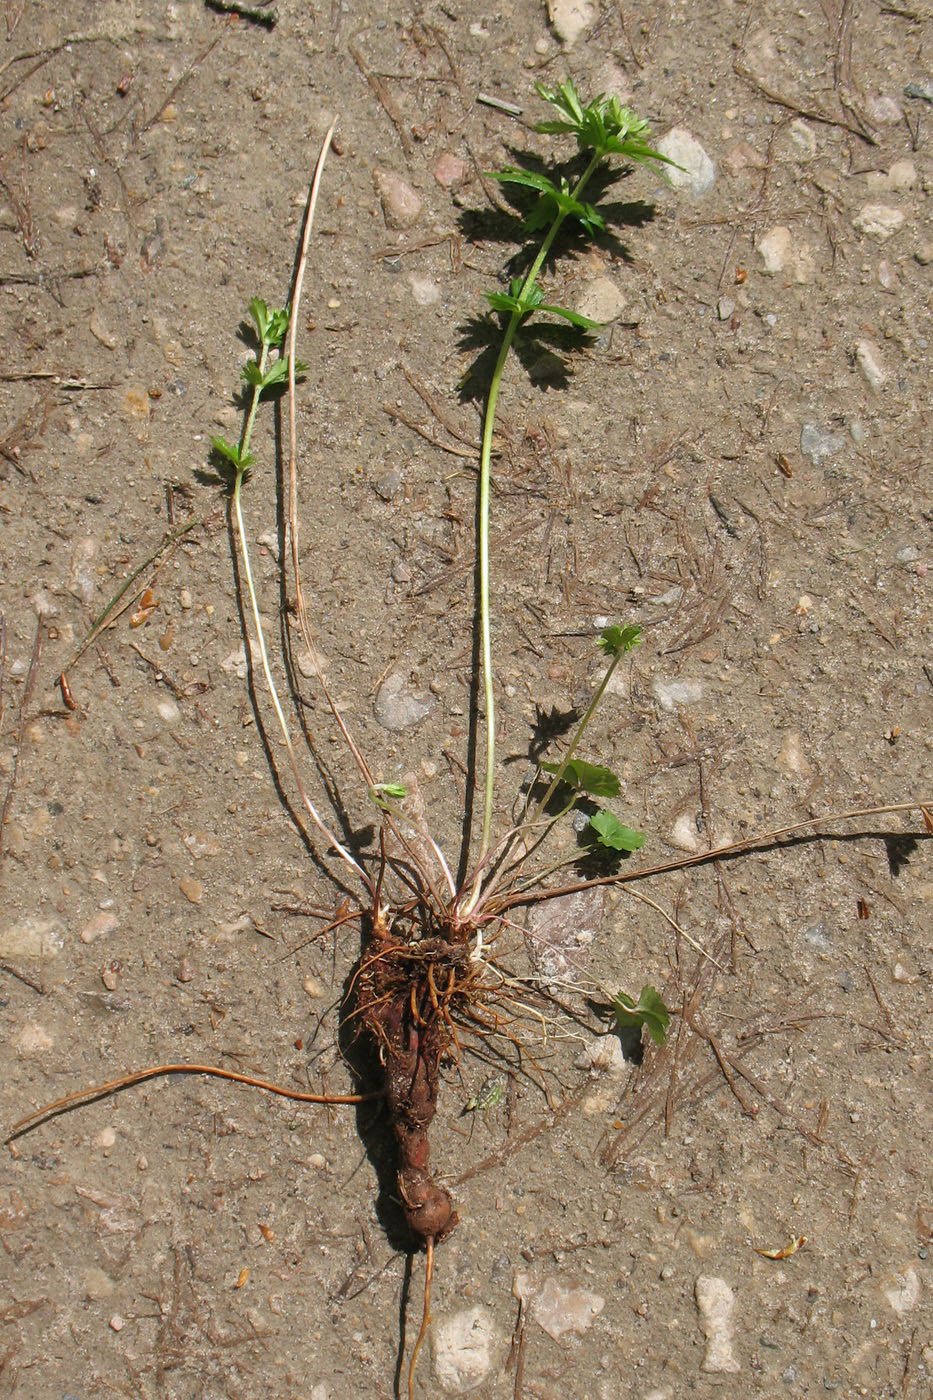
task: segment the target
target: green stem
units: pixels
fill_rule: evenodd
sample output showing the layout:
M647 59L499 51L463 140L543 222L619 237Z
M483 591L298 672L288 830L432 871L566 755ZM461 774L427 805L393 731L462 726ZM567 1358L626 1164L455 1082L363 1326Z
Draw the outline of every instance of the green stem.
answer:
M259 405L262 391L261 385L253 385L251 402L240 440L240 451L242 457L248 450ZM260 354L257 361L260 376L264 375L268 359L269 346L266 342L262 342ZM235 486L235 494L239 491L239 473Z
M544 810L563 777L579 745L585 731L603 695L616 668L625 653L621 648L613 657L584 715L581 719L567 750L543 796L537 806L532 821L536 820Z
M506 360L522 317L521 313L513 312L506 327L493 373L485 411L480 461L478 538L481 651L484 702L486 713L486 757L481 841L477 864L481 872L490 847L494 796L495 766L495 709L494 704L489 591L489 529L492 446L497 405ZM524 280L520 297L534 284L566 216L565 212L558 212ZM594 155L573 190L573 197L577 200L603 158L600 152ZM479 893L480 875L478 875L466 913L474 906Z

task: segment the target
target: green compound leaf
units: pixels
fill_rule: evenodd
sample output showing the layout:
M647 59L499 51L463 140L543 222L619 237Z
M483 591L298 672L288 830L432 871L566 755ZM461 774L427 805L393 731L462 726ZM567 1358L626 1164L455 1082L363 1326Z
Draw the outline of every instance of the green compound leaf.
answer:
M673 161L651 148L645 138L649 131L649 123L639 117L616 97L597 96L587 107L583 107L572 81L568 80L552 90L539 83L536 90L560 115L561 120L541 122L535 128L541 133L575 135L579 148L592 150L598 155L617 155L636 163L657 162L676 165Z
M516 314L523 317L535 311L543 311L561 317L579 328L587 330L598 329L602 324L578 313L543 301L543 294L537 283L532 283L522 296L521 290L523 283L521 278L512 279L509 293L484 293L486 299L494 310L508 314Z
M614 625L604 629L597 641L597 645L610 655L614 657L633 650L639 645L643 637L643 628L637 625L630 625L625 628Z
M255 361L248 362L241 371L242 378L252 387L262 392L272 387L286 383L288 379L288 357L284 356L274 361L263 373ZM307 371L308 367L304 362L296 361L296 376L302 374Z
M612 1012L618 1029L645 1026L655 1045L664 1045L671 1018L671 1013L664 1003L658 991L652 985L645 985L642 989L637 1004L632 997L622 991L612 998Z
M589 827L595 834L600 844L609 849L629 852L633 852L642 848L646 839L643 833L626 826L610 812L602 810L591 816Z
M289 309L270 309L263 299L257 297L252 299L249 305L249 312L256 326L261 343L265 346L272 347L280 345L283 341L289 325L290 313Z
M545 227L558 216L576 218L591 236L605 229L605 221L592 204L576 199L572 196L568 182L563 178L558 186L547 176L537 172L508 167L499 171L487 172L490 178L494 178L503 183L516 184L538 190L540 197L529 213L525 221L526 231L532 232Z
M562 781L575 788L592 796L603 798L611 798L619 795L620 789L620 780L610 770L604 767L573 758L562 767L558 764L544 763L539 764L543 771L554 774L560 771Z
M213 449L219 455L231 463L238 472L244 472L254 463L254 458L248 451L242 452L239 446L228 443L223 437L211 437L210 442Z

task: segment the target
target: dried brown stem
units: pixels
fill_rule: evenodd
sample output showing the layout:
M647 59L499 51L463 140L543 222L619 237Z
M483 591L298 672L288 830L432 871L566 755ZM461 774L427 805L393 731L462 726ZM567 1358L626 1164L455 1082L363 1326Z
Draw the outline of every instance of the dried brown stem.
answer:
M65 1096L30 1113L14 1124L3 1139L6 1144L47 1120L76 1107L83 1106L114 1093L152 1079L173 1074L200 1075L218 1078L247 1085L294 1101L332 1105L341 1104L354 1105L381 1097L380 1093L344 1095L320 1094L296 1090L247 1074L210 1065L178 1063L167 1063L147 1067L99 1085Z

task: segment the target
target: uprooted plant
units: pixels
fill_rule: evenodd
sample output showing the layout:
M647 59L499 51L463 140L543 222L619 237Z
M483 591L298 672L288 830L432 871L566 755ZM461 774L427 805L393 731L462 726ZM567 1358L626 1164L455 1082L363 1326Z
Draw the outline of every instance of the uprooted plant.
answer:
M213 438L215 457L229 475L231 520L250 606L253 640L298 792L322 852L337 854L362 900L336 922L359 921L362 951L353 976L344 1021L376 1053L382 1078L370 1096L382 1098L395 1149L395 1190L412 1242L426 1250L425 1306L421 1332L411 1358L408 1391L412 1392L415 1361L427 1328L434 1248L458 1223L452 1195L432 1174L428 1130L436 1112L443 1061L460 1053L460 1035L471 1034L487 1044L516 1045L528 1020L545 1028L566 1009L563 991L514 972L508 955L515 928L512 910L593 885L617 883L739 852L813 825L807 822L678 861L555 884L553 875L578 863L588 847L615 854L637 852L646 838L599 803L618 797L621 783L609 768L582 756L593 717L616 670L642 639L638 626L610 625L597 638L607 664L592 699L561 751L539 761L504 831L496 835L497 793L496 723L490 585L490 512L493 436L503 375L518 330L534 316L556 315L585 333L596 323L548 301L540 281L566 220L593 237L604 228L603 214L583 197L597 171L604 182L619 171L613 162L641 164L664 161L647 143L647 125L614 98L599 97L584 107L570 81L540 93L557 114L537 130L575 138L582 169L573 183L527 170L503 169L493 177L505 184L528 187L538 196L524 225L532 243L528 271L486 299L500 318L498 352L487 395L478 477L478 629L485 744L480 833L475 850L464 852L459 867L406 811L404 787L378 778L353 737L318 664L313 667L321 693L381 821L379 853L360 852L341 840L308 790L265 644L242 510L242 489L255 463L250 447L259 406L272 394L289 388L287 521L296 617L303 645L314 662L317 652L302 590L297 502L298 467L295 378L306 369L294 358L298 311L311 224L329 139L325 140L309 201L299 268L290 308L273 310L257 297L249 304L257 342L256 356L243 370L248 405L239 442ZM637 998L621 989L579 982L574 994L597 996L618 1027L644 1028L655 1043L663 1043L671 1015L656 989L645 985ZM364 1095L308 1095L207 1066L158 1065L41 1109L12 1128L13 1137L51 1113L162 1072L214 1073L311 1102L359 1102ZM572 812L583 818L583 841L558 847L552 839ZM849 817L921 807L922 803L840 814Z

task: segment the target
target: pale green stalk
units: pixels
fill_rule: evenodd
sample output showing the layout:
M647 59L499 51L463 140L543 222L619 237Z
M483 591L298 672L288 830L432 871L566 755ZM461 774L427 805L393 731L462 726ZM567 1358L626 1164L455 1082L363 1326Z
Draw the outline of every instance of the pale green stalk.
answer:
M365 871L322 820L304 785L287 722L270 666L253 577L241 504L241 488L246 468L236 469L232 497L232 503L257 642L263 673L285 744L291 769L303 803L314 825L327 842L369 889L371 883ZM261 385L254 385L249 409L240 442L240 453L243 458L247 455L262 391ZM265 372L268 359L269 346L263 341L257 363L261 377Z
M486 408L481 446L478 523L479 597L483 691L486 714L486 757L481 841L477 864L481 873L490 846L494 797L496 728L493 684L489 587L489 526L492 447L496 410L505 363L517 329L522 319L522 313L513 310L505 330L491 381ZM520 300L535 282L566 216L565 212L558 212L523 282ZM602 154L595 154L571 193L577 200L603 158ZM464 913L469 913L478 898L481 879L479 872Z

